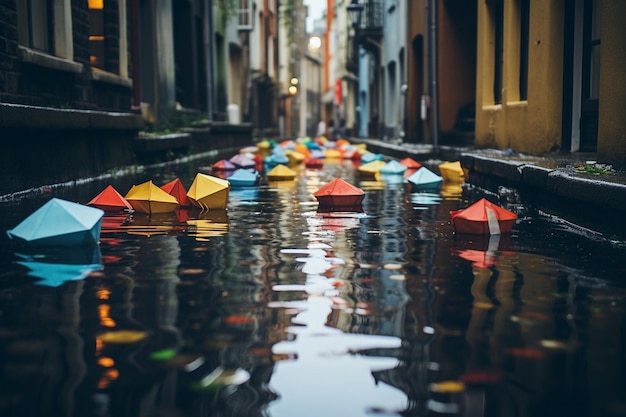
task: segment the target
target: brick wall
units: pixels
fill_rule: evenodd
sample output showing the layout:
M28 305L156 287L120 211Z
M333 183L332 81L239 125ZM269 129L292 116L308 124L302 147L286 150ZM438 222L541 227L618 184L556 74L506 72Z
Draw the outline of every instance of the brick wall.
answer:
M84 68L79 73L51 68L30 62L26 62L21 59L18 41L17 14L17 0L0 0L0 102L33 105L60 108L69 108L110 111L130 111L132 89L128 85L93 79L89 59L89 15L86 0L71 0L74 58L74 62L82 64ZM107 39L106 54L109 67L104 69L118 74L119 60L118 38L119 34L119 20L117 10L107 10L105 14L105 34ZM109 0L106 7L117 6L117 0Z

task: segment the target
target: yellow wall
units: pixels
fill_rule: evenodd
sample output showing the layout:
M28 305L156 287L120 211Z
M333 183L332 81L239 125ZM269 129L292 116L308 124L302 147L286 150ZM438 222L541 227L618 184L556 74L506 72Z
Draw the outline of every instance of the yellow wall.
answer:
M607 1L602 3L601 30L601 52L599 98L599 117L597 158L598 162L610 164L620 167L626 166L626 43L626 25L622 22L626 14L626 1Z
M479 0L478 19L477 84L476 134L475 145L480 148L491 147L502 149L510 148L517 152L536 154L546 153L561 145L563 44L563 0L531 2L530 15L528 86L528 100L519 101L519 26L513 0L504 0L504 50L502 104L495 105L493 96L495 27L486 3Z

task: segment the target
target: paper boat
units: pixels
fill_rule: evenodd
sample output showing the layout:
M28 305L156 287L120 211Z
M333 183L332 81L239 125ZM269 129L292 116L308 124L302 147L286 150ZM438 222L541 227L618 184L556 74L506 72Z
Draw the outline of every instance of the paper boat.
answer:
M195 178L187 194L193 205L199 207L204 210L209 209L225 209L227 205L230 188L230 181L201 173L197 173Z
M211 171L231 171L237 169L237 166L232 162L228 160L224 159L218 161L211 165Z
M375 160L364 164L358 167L358 171L361 176L371 177L375 177L379 174L382 167L387 164L383 161L379 160Z
M430 189L439 187L443 181L442 177L436 174L425 167L422 167L415 172L407 178L407 182L411 184L415 189Z
M165 184L160 187L162 190L175 197L178 202L180 207L188 207L192 205L186 194L187 192L184 186L179 178L175 178L175 179Z
M287 157L289 165L294 166L299 164L303 162L306 156L302 153L294 150L286 150L285 152L285 156Z
M163 213L172 212L178 208L179 204L178 200L167 192L158 187L150 180L138 185L133 185L126 195L125 197L137 212L144 213Z
M343 157L343 152L337 149L329 149L331 148L323 150L325 159L342 159Z
M451 217L454 228L457 233L482 234L493 234L509 233L517 218L516 214L498 206L490 202L483 198L465 209L450 212Z
M84 279L92 272L103 269L102 257L99 245L95 244L84 246L78 246L69 250L64 246L62 251L57 248L47 248L48 250L35 253L18 253L14 254L21 260L15 262L29 269L26 275L39 279L35 284L53 287L57 287L68 281Z
M320 206L333 209L340 208L342 209L360 206L364 198L364 191L340 178L335 178L335 179L318 189L313 195L318 201Z
M64 246L97 243L100 237L102 220L104 213L101 209L75 203L57 198L53 198L46 203L20 223L13 229L6 231L9 237L32 246L47 246L60 245Z
M409 157L406 157L400 161L401 164L407 167L407 169L411 169L416 170L422 167L422 164Z
M378 153L377 153L368 152L361 155L361 162L365 164L374 161L384 161L384 158L382 154Z
M255 168L256 164L256 163L252 157L247 156L247 154L237 154L232 157L228 160L233 164L234 164L236 168L241 168L248 169Z
M273 168L266 174L268 181L285 181L294 180L297 173L293 170L286 166L282 164L278 164Z
M252 172L248 170L244 169L237 169L228 179L232 187L241 187L252 186L257 185L259 179L259 175L257 171Z
M113 212L127 210L133 210L132 206L112 185L108 185L104 190L88 202L86 205L98 208L106 212Z
M391 160L381 167L379 172L382 174L387 175L402 175L407 169L407 167L396 160Z
M310 157L306 159L305 159L304 163L305 167L310 168L322 168L324 164L324 161L318 158Z
M459 161L453 162L444 162L438 165L439 170L442 177L445 181L461 183L464 182L464 172Z
M264 158L263 164L265 171L269 171L278 165L283 165L287 166L289 163L289 159L285 154L281 153L272 154Z

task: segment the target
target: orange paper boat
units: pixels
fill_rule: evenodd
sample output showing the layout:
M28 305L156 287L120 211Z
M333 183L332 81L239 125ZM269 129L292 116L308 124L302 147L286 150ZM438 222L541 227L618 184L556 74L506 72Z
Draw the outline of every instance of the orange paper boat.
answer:
M313 194L319 202L319 205L328 208L347 208L360 206L364 198L364 191L340 178L337 178L320 188Z
M179 203L180 207L188 207L192 205L186 194L187 192L184 186L179 178L175 178L175 179L161 186L160 188L169 194L175 197Z
M230 188L230 182L220 178L198 172L187 194L192 204L204 210L209 209L225 209L227 205Z
M114 212L126 210L133 210L133 206L111 185L108 185L103 191L92 199L86 205L99 208L106 212Z
M482 234L498 234L511 232L512 226L517 218L516 214L498 206L483 198L465 209L450 212L451 217L454 228L457 233Z
M126 195L125 198L132 206L135 211L142 213L165 213L172 212L179 207L178 199L156 186L151 180L138 185L133 185Z

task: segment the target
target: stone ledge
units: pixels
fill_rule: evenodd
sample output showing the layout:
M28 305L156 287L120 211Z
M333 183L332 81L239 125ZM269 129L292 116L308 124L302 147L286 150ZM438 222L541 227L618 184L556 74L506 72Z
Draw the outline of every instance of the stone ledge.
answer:
M546 186L546 190L552 194L595 205L623 210L626 206L626 185L591 179L575 177L566 172L555 170L548 175Z
M522 173L523 169L526 164L521 162L502 160L495 160L491 158L479 156L474 156L472 165L473 169L481 173L497 176L505 179L515 184L521 184L522 180Z
M152 137L146 136L140 136L134 139L134 150L139 153L144 153L165 151L174 149L189 148L191 145L191 134L187 133L174 133L176 134L171 134Z
M90 129L142 130L145 121L139 114L119 112L108 112L72 109L60 109L45 107L15 104L0 103L0 127L39 129Z

